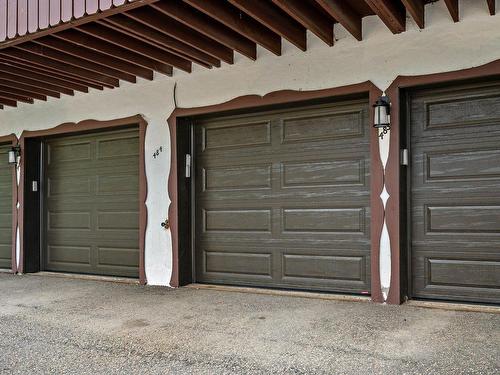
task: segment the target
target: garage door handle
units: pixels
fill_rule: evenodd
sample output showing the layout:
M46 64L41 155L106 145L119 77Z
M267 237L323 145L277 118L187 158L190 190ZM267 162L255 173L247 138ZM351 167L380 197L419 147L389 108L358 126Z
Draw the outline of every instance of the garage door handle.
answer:
M170 224L168 219L165 220L165 221L161 223L161 227L165 228L163 229L168 229L170 228Z

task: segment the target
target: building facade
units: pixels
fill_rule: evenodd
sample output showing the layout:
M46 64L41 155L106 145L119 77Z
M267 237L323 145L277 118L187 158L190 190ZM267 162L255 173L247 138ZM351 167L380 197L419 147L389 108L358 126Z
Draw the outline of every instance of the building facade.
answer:
M143 283L176 287L193 282L370 295L373 301L397 304L408 298L499 304L500 295L500 20L494 0L436 1L318 1L141 1L112 4L73 1L70 10L61 5L58 13L40 2L36 17L18 0L15 13L11 1L0 2L0 154L1 220L0 267L16 273L48 271L138 278ZM376 102L383 96L390 102L390 130L374 129ZM16 164L8 164L8 153L17 155Z

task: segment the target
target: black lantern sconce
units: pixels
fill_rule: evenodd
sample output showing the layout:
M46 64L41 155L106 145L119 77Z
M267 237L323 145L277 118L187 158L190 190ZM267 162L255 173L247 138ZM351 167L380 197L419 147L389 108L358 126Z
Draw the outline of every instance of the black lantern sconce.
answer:
M379 136L382 140L385 134L386 135L390 129L390 109L391 105L388 96L382 96L377 100L373 106L375 110L374 117L374 123L373 127L377 129L382 129Z
M21 149L19 145L16 145L11 148L8 153L8 160L9 164L13 165L17 165L19 157L20 157L21 153Z

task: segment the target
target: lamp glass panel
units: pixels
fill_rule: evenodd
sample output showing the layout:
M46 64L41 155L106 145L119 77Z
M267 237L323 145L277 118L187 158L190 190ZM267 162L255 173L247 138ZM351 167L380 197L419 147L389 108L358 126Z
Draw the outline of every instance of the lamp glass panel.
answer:
M8 160L10 164L12 164L16 163L16 152L12 150L8 152Z

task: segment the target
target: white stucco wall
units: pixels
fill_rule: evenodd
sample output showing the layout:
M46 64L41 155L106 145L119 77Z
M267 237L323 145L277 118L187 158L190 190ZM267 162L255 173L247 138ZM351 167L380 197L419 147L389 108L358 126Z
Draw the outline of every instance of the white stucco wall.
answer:
M376 16L363 19L363 41L357 41L340 26L335 27L337 42L330 48L313 35L308 34L308 49L305 53L284 41L282 56L278 57L261 48L258 49L258 59L255 63L236 53L234 66L224 64L221 68L208 70L195 65L192 74L175 71L173 78L157 75L153 82L141 80L136 84L122 83L120 88L102 91L94 90L87 94L78 93L73 97L67 96L33 104L19 104L19 108L8 108L0 112L0 135L15 133L19 136L23 130L36 130L54 127L65 122L76 122L88 119L107 120L142 114L149 124L146 136L146 171L148 179L148 225L146 237L146 273L149 284L168 285L172 269L170 233L158 225L165 219L169 204L167 185L170 164L169 137L166 121L173 109L173 86L177 81L177 102L180 107L201 106L223 102L242 95L267 93L282 89L309 90L342 86L370 80L384 91L398 75L416 75L450 71L478 66L500 58L500 15L489 16L485 0L461 0L461 22L454 24L442 0L426 6L426 28L420 31L409 17L407 23L407 32L394 36ZM385 260L389 252L389 243L384 241L382 249L381 270L390 269L390 258ZM164 151L156 160L151 155L161 145ZM381 143L383 153L388 141ZM383 278L391 277L384 272Z

